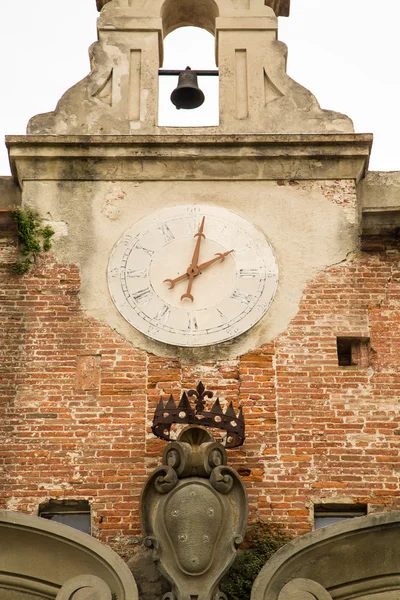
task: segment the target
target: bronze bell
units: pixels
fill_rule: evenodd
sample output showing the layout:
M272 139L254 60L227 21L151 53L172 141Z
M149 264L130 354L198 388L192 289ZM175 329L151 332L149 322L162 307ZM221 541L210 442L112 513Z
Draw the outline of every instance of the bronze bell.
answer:
M192 109L197 108L203 104L205 99L204 94L198 86L197 74L188 67L179 74L178 84L176 89L171 93L171 102L175 105L177 109Z

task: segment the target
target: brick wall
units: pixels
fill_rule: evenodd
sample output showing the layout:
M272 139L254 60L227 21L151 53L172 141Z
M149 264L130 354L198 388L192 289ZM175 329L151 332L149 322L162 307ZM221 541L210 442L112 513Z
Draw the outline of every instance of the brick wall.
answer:
M153 437L150 431L151 416L161 395L178 394L182 388L194 387L200 379L221 397L243 405L247 427L247 438L244 447L228 452L232 467L251 470L244 478L248 490L252 518L261 517L283 523L297 535L312 529L312 505L317 502L367 502L370 512L400 508L399 473L400 430L398 412L400 353L400 281L399 248L395 245L379 246L380 252L366 252L317 276L305 290L299 312L285 333L271 343L238 359L197 365L153 356L134 348L105 325L85 316L79 305L79 272L75 265L56 264L49 254L26 277L11 276L6 264L15 260L16 249L12 238L4 237L0 242L0 428L1 508L37 514L38 505L52 498L88 499L92 507L94 535L128 557L139 541L138 505L141 488L148 474L158 465L165 444ZM370 337L370 367L338 367L336 336Z

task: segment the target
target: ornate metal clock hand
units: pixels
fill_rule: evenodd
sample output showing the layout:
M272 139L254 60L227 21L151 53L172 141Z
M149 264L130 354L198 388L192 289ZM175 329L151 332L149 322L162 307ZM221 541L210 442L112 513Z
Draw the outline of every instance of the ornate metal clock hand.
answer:
M170 284L170 289L174 288L175 284L180 281L187 278L192 276L192 280L198 273L197 263L199 255L200 249L201 238L206 236L203 233L205 217L203 217L199 231L194 237L198 237L196 245L191 264L185 273L181 275L174 279L166 279L163 281ZM189 292L187 291L186 293L190 293L190 289Z
M170 289L174 288L176 283L182 280L187 278L189 276L187 272L183 274L174 279L166 279L162 282L166 282L170 284L169 290Z
M196 244L192 259L191 265L188 267L187 273L189 276L189 280L187 289L186 293L181 296L181 300L188 298L193 302L194 298L191 293L191 289L193 284L194 277L199 273L198 262L200 250L201 240L206 237L203 233L205 217L203 217L198 233L193 236L198 238Z
M216 254L216 258L210 260L199 265L198 266L198 271L203 270L209 266L220 260L221 260L222 263L224 261L226 256L235 251L233 249L224 253L218 253Z

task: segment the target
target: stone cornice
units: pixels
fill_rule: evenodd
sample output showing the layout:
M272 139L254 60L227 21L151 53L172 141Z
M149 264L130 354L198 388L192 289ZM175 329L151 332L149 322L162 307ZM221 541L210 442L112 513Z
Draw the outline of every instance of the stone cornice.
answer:
M8 136L6 140L14 179L20 185L26 180L158 180L228 180L353 179L358 181L366 174L372 142L371 134L280 134L243 135L167 135L103 136L99 135L67 136L46 135Z

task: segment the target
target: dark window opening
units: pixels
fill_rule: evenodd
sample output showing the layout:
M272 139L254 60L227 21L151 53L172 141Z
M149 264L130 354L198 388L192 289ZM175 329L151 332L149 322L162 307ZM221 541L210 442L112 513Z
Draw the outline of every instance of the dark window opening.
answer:
M369 338L349 337L337 337L337 348L338 362L339 366L349 367L354 366L360 368L367 368L370 363L370 353L369 351L370 347Z
M81 500L50 500L49 502L41 504L39 507L39 516L49 520L67 525L90 535L91 533L91 519L89 502Z
M341 521L367 515L368 507L366 504L322 504L318 505L314 505L314 529L318 529Z

